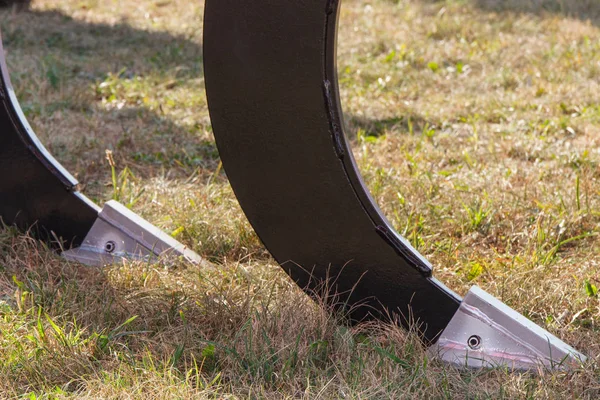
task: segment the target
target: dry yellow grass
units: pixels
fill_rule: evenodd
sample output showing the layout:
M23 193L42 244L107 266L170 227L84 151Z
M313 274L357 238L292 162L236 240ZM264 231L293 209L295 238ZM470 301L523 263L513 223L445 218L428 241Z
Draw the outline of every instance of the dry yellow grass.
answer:
M9 229L0 232L0 397L13 398L483 398L600 398L598 298L592 290L599 285L600 177L600 3L594 0L392 0L345 0L341 21L339 69L345 112L357 160L375 197L396 228L436 265L436 276L461 294L475 283L591 356L589 362L578 371L537 376L496 370L460 372L429 359L414 338L396 327L380 325L348 327L323 304L315 304L290 282L267 254L246 221L220 169L203 91L201 36L203 3L180 0L97 1L91 0L35 0L28 12L1 11L0 22L12 77L25 112L40 137L61 162L79 178L87 194L99 202L115 197L219 265L218 271L203 271L191 265L154 266L129 264L96 270L65 262L40 244ZM104 150L113 150L121 175L122 192L113 190Z

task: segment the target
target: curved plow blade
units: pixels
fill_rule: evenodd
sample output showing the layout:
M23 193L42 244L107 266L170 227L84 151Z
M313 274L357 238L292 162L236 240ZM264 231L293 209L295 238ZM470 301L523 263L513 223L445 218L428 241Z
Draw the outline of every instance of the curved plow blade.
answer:
M468 304L433 277L430 263L392 228L371 197L360 175L344 132L336 69L336 42L339 2L335 0L282 1L278 0L207 0L205 12L204 51L206 88L213 128L223 164L236 195L250 222L269 251L295 281L311 293L324 286L355 322L368 318L388 318L395 313L406 327L417 327L427 343L434 343L440 338L462 341L453 329L463 324L462 313ZM501 326L511 332L517 328L509 320L515 315L509 312L510 319L503 319L490 329L481 330L486 350L490 332ZM559 362L564 353L550 355L541 349L543 356ZM480 326L469 325L476 334L488 323L482 320ZM494 359L512 365L511 359L499 356ZM557 347L565 348L557 339L550 339ZM529 322L523 329L537 332ZM445 360L454 349L445 348ZM584 357L573 351L571 357L578 359ZM468 361L467 365L480 366L478 362Z
M56 247L62 250L67 258L90 265L101 265L117 261L121 258L151 260L168 253L181 256L197 262L202 262L200 257L117 202L109 202L102 210L78 191L78 181L58 163L40 142L25 118L11 84L3 50L0 44L0 170L0 220L7 225L15 225L44 239L53 241Z

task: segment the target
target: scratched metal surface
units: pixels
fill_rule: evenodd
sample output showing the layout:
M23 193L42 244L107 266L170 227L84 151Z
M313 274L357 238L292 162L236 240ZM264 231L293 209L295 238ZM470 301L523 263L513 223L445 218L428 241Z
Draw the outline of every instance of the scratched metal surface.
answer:
M297 283L308 291L317 290L324 280L330 280L329 292L339 294L339 306L351 309L353 319L382 318L392 311L418 322L426 340L433 341L446 326L459 306L460 298L432 278L430 264L393 230L372 199L361 178L344 134L336 71L336 37L339 6L338 1L316 0L287 1L275 0L207 0L205 14L204 51L206 87L213 129L225 170L237 197L250 222L269 251Z
M46 150L36 137L26 120L18 103L11 85L2 47L0 46L0 67L1 71L0 92L0 218L6 225L14 225L46 239L54 239L52 232L58 237L63 239L63 245L67 248L79 245L93 224L98 214L98 208L83 196L76 191L77 182Z

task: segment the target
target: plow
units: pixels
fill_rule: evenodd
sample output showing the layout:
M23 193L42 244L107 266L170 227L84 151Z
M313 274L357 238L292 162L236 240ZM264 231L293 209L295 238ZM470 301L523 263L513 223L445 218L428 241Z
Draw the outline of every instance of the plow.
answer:
M266 248L291 278L310 294L323 287L353 324L374 318L399 323L419 335L433 357L461 367L475 368L500 366L516 370L575 369L587 359L582 354L478 287L473 287L463 299L434 277L433 265L396 232L380 210L363 181L346 135L337 79L336 46L340 0L312 0L289 2L270 0L206 0L204 28L204 60L206 91L214 135L227 177L248 220ZM101 208L80 192L77 180L44 148L25 118L12 87L3 52L0 47L0 217L5 225L15 226L51 244L67 260L97 267L127 259L151 262L166 257L179 257L211 269L214 267L196 254L116 201L110 201Z

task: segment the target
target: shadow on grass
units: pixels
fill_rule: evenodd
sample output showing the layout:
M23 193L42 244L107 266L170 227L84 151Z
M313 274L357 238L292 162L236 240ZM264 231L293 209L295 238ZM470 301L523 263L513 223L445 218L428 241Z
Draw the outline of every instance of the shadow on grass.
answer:
M24 112L51 153L85 184L106 178L108 171L104 158L104 149L114 150L118 164L131 166L143 177L154 176L158 170L171 169L174 175L189 176L191 167L213 173L218 165L218 155L215 145L209 140L210 124L207 117L192 121L181 121L165 112L163 107L181 107L170 96L177 96L180 89L193 85L197 93L188 107L205 106L203 83L203 61L201 45L191 38L163 32L137 29L123 21L113 25L80 21L58 11L29 11L17 12L12 9L0 12L0 23L12 81Z
M492 11L508 11L520 13L523 12L538 15L556 14L567 17L580 19L585 21L590 20L596 25L600 24L600 2L596 0L500 0L474 0L475 4L482 9Z
M477 7L486 11L497 12L510 12L519 14L523 13L541 16L545 16L553 14L566 17L579 19L585 21L589 20L596 25L600 25L600 2L596 0L469 0L467 4L472 4ZM446 3L442 0L421 0L427 3Z
M408 112L401 115L380 119L373 119L349 115L345 115L346 134L350 140L356 140L359 134L368 137L379 138L388 133L393 132L404 134L420 134L429 129L440 125L435 121L429 120L417 113L412 113Z
M25 9L29 7L31 3L31 0L0 0L0 8L13 8L13 6L15 10L21 10Z

